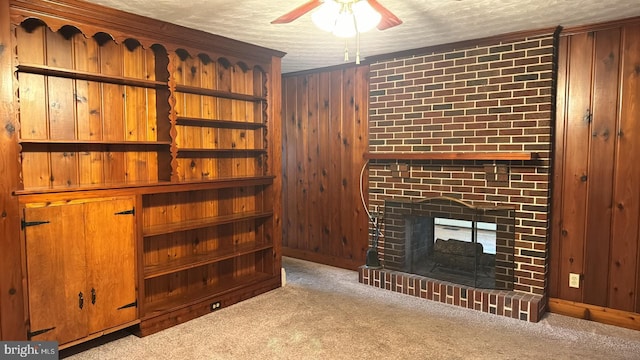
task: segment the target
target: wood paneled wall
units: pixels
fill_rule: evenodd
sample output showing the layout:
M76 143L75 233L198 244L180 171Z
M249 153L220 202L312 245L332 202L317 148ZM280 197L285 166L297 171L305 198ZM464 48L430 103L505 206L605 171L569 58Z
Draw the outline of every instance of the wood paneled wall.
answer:
M355 66L346 68L283 76L283 191L284 195L283 254L339 267L354 268L364 264L368 240L368 220L360 199L360 172L364 164L363 155L368 145L368 84L369 66Z
M557 122L554 175L553 214L549 297L640 313L640 187L637 180L640 176L640 167L637 162L640 153L640 18L636 20L571 31L561 37L559 51ZM569 286L569 273L579 274L581 279L579 288Z
M2 316L0 324L2 339L19 339L25 335L24 325L16 326L14 324L24 324L24 309L22 299L23 290L21 273L15 269L21 269L21 248L19 242L14 240L20 238L20 215L17 197L12 195L12 191L19 186L19 169L17 140L19 127L15 117L12 66L11 38L9 16L10 10L8 1L1 1L0 6L0 155L0 219L0 268L0 312Z

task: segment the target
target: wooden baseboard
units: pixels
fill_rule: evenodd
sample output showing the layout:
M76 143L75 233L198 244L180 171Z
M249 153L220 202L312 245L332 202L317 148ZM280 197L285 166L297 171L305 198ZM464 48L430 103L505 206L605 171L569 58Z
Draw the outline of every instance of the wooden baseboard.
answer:
M554 298L548 299L548 309L550 312L573 317L612 325L636 330L640 330L640 314L638 313L624 311L603 307L565 300Z
M290 257L313 262L336 267L352 270L356 270L365 263L365 259L359 260L348 259L316 253L309 251L302 250L283 247L282 250L284 256Z

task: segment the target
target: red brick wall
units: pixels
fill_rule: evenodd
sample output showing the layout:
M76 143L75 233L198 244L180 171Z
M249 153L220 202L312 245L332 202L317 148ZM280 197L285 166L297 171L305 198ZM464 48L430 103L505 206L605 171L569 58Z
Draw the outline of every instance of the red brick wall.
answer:
M479 40L480 45L395 58L372 63L370 69L370 152L475 152L512 151L537 152L540 158L532 161L495 161L509 176L487 176L492 161L433 160L419 161L371 160L369 168L369 197L371 208L383 210L384 199L393 198L421 199L436 196L451 196L474 204L511 205L516 207L515 291L544 295L546 289L545 278L547 266L547 222L549 199L551 132L554 85L554 37L552 33L538 34L496 41L492 44Z

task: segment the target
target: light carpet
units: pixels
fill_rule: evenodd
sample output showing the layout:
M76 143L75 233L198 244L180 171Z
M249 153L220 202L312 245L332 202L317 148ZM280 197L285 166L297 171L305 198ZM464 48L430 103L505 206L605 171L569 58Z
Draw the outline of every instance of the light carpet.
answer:
M629 359L640 359L640 331L636 331L548 313L539 323L530 323L421 299L360 284L356 272L284 257L283 263L287 276L286 286L144 338L126 335L87 350L82 346L64 351L62 355L74 360L113 359L334 359Z

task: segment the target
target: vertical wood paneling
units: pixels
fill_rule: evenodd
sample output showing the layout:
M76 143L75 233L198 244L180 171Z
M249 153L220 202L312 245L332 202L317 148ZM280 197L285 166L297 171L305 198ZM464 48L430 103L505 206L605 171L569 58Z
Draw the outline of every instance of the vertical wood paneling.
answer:
M76 80L76 105L77 139L82 140L103 140L101 113L102 109L102 100L101 85L97 82ZM99 46L93 38L86 38L81 33L73 36L74 60L75 68L82 71L99 73ZM91 150L78 153L79 184L96 184L105 182L103 165L104 155L102 151Z
M327 72L322 72L318 74L319 80L319 96L318 117L318 137L317 180L317 184L313 192L318 191L318 202L320 226L320 242L318 251L322 254L326 253L330 247L331 242L330 229L331 217L335 210L330 206L326 206L330 200L331 193L329 185L330 181L331 149L325 145L330 143L331 109L330 97L331 95L331 75Z
M628 26L624 28L623 39L623 57L621 76L621 99L620 118L615 168L614 191L614 203L613 232L611 248L611 265L609 273L609 306L619 310L634 311L636 306L637 265L638 253L638 222L640 214L640 188L636 182L640 177L640 167L636 161L640 152L640 128L638 123L640 82L640 25Z
M72 140L76 138L75 119L75 99L74 88L75 80L48 76L47 81L47 87L49 138L55 140ZM50 152L50 166L51 174L50 181L53 186L75 185L79 182L77 152L73 151ZM47 29L45 46L46 50L46 63L50 66L66 68L73 68L72 43L64 38L62 34L53 32Z
M306 77L307 84L308 124L306 131L306 135L308 142L307 156L304 160L308 172L307 177L309 181L307 189L308 195L307 204L309 213L306 223L306 229L308 232L308 241L307 248L314 252L319 252L322 230L322 225L321 210L319 200L321 194L319 177L321 172L320 151L321 145L318 138L320 124L319 119L319 74L311 74Z
M47 139L47 102L42 100L46 98L45 77L41 75L29 74L19 74L20 88L20 101L21 105L20 114L21 131L20 136L24 139ZM44 43L46 26L38 26L29 33L22 26L16 28L16 39L20 50L18 55L21 62L45 65Z
M355 71L343 70L342 78L344 89L342 96L342 124L341 128L340 167L341 185L340 189L341 207L340 213L349 220L349 226L344 226L347 224L341 223L341 246L338 246L336 255L348 259L352 259L354 255L352 250L354 246L355 236L355 228L356 224L350 222L354 220L355 209L359 204L353 202L353 195L355 191L359 191L357 187L357 182L352 176L352 155L355 135L354 130L356 118L355 115Z
M62 140L75 139L75 115L74 111L75 107L74 88L74 80L47 76L49 123L49 139ZM45 45L46 53L46 62L48 66L59 67L69 69L73 69L72 43L64 38L62 34L53 32L47 28Z
M620 32L617 28L606 31L602 31L595 34L595 47L592 114L591 133L591 139L589 151L589 161L586 228L584 274L584 289L582 302L606 307L607 301L608 273L602 269L607 269L609 265L609 252L611 229L611 201L612 191L614 147L616 136L618 73L619 68Z
M590 122L587 116L591 108L591 76L584 74L591 74L593 53L593 36L589 34L580 34L572 37L569 42L569 52L573 54L580 52L583 56L570 56L569 61L569 69L568 98L573 100L567 104L566 128L571 130L565 133L565 150L564 173L563 194L574 201L563 202L562 219L562 232L560 266L560 281L568 281L570 273L582 274L584 262L584 247L586 214L588 155L587 148L590 141ZM582 288L571 288L562 285L559 296L564 299L576 301L582 301Z
M322 72L285 76L283 89L284 143L285 215L284 254L341 267L354 268L363 264L368 241L366 216L360 202L359 185L359 172L364 161L363 155L368 145L368 66L364 66Z
M182 64L183 70L183 77L184 85L195 87L201 87L201 76L200 59L197 57L188 57ZM178 134L183 147L188 148L202 148L202 141L201 128L190 126L181 126L180 128L182 135ZM201 115L201 100L202 96L193 94L186 94L182 116L199 118ZM185 179L200 179L202 171L202 158L190 158L185 160L189 162L188 167L184 168L185 174Z
M283 159L283 201L284 205L283 226L283 247L297 249L297 233L296 229L298 213L296 207L298 203L296 189L297 178L296 171L298 140L296 136L297 122L297 82L295 77L286 77L283 82L283 143L282 147ZM289 206L293 206L296 211L289 210Z
M12 50L13 41L11 32L9 2L3 0L0 4L0 49L0 112L2 116L0 123L0 175L0 215L0 249L0 311L2 315L0 319L0 334L3 340L26 340L25 315L23 299L23 290L22 255L20 241L21 237L20 226L20 212L17 198L11 193L20 186L19 172L18 131L19 125L16 119L16 109L14 105L14 69L12 63L14 54Z
M640 176L640 169L636 160L640 154L640 132L638 128L638 95L640 91L640 24L634 22L588 32L573 34L561 39L558 91L558 121L565 120L556 127L557 142L555 147L554 206L551 258L551 273L550 296L619 310L635 312L640 311L640 274L640 225L640 188L636 181ZM571 289L567 282L569 271L584 275L579 289ZM590 108L592 116L580 122L580 112ZM577 180L584 166L588 166L588 173ZM588 160L584 150L588 145ZM587 191L582 190L587 183ZM560 212L560 222L556 216Z
M123 141L125 133L124 126L124 86L120 85L106 84L102 84L103 105L102 114L103 132L105 140L116 141ZM101 46L100 51L100 69L102 74L121 76L123 75L123 60L122 47L110 40ZM104 156L104 168L105 178L113 182L126 182L125 170L126 168L125 161L125 153L116 151L107 151Z
M308 117L308 80L305 75L297 79L296 87L300 93L297 97L297 123L295 135L298 140L298 144L296 158L296 177L297 179L295 192L297 197L296 210L298 213L298 222L296 225L296 237L299 249L309 249L309 235L308 231L309 217L309 193L308 195L309 182L307 165L309 135L307 131L309 126Z
M210 60L206 62L202 62L201 67L201 87L209 89L216 89L216 63ZM217 134L218 132L216 128L206 127L201 129L202 143L203 148L213 149L217 148L218 139ZM201 112L202 118L211 119L216 119L216 99L212 97L203 96L201 100L202 107ZM202 161L202 178L213 178L217 177L217 162L215 158L204 158Z
M220 59L217 64L217 82L218 90L231 92L232 87L232 76L233 68L226 60ZM233 118L232 104L233 103L231 99L216 98L219 119L229 120ZM221 177L231 177L233 173L233 160L229 157L222 157L218 159L218 171ZM219 148L224 149L232 149L232 129L218 129Z
M331 82L331 91L330 98L331 114L329 123L330 141L327 147L330 149L329 157L330 165L329 175L330 179L329 191L331 195L329 199L329 204L333 204L334 210L331 215L329 228L330 240L327 250L327 255L342 258L342 254L340 251L343 247L344 240L343 225L342 202L343 204L342 191L342 170L343 124L343 110L344 88L345 84L342 70L336 70L330 72Z
M148 130L147 127L147 121L148 117L147 112L147 108L155 108L155 103L150 101L147 95L147 89L139 87L124 86L125 96L124 120L125 130L125 141L147 141ZM157 162L151 152L129 151L125 153L126 173L128 181L140 181L157 180L157 170L156 166ZM133 78L144 78L146 71L145 50L138 44L132 41L126 41L124 45L123 54L123 76ZM155 129L155 123L151 125Z
M360 171L365 162L363 155L368 149L368 144L369 140L368 133L369 93L369 67L355 67L355 74L354 98L355 108L355 116L351 158L352 163L351 170L352 202L354 206L352 228L353 233L352 250L353 258L358 260L364 258L368 245L368 232L369 220L362 205L360 194ZM368 193L368 172L364 171L362 189Z
M264 209L272 208L274 213L273 218L265 223L264 230L265 241L273 242L273 252L266 251L263 257L264 272L278 274L281 270L282 263L281 259L283 242L283 218L284 214L283 193L283 150L284 146L283 137L283 126L282 90L281 61L280 57L272 56L271 64L267 74L259 76L260 80L259 86L256 93L266 97L268 105L259 118L266 121L269 126L268 137L264 136L263 140L270 155L263 166L263 174L276 175L272 185L264 190L260 199ZM267 104L259 104L262 106Z

